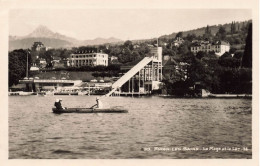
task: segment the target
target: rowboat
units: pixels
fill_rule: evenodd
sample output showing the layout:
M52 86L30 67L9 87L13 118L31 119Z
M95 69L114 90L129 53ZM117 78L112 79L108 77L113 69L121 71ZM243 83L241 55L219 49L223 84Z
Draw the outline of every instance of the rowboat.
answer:
M127 113L128 111L128 110L120 108L109 108L101 109L85 108L72 108L60 109L52 108L53 113L61 114L62 113Z

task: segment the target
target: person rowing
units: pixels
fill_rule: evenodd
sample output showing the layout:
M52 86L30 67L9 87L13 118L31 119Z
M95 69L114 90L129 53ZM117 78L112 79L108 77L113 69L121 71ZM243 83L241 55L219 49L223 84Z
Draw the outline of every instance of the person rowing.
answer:
M60 110L65 109L67 108L62 107L61 103L62 101L62 99L56 99L56 100L54 104L55 108L56 106L56 109Z
M96 100L97 104L94 105L90 108L101 109L103 108L103 104L98 96L97 98L96 96Z

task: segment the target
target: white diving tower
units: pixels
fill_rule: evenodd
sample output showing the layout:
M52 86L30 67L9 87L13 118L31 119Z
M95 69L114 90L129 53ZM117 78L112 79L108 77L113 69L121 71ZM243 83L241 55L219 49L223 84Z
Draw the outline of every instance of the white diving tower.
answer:
M110 96L114 94L146 94L150 93L154 90L158 90L162 79L162 47L153 47L155 48L151 48L151 55L148 56L144 58L138 63L134 66L128 71L112 85L112 88L110 92L105 95L106 96Z

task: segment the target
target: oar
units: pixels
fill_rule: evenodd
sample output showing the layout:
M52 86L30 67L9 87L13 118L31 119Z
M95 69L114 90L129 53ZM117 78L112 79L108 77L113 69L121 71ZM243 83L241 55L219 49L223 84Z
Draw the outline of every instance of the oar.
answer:
M98 104L96 104L91 107L89 108L92 108Z

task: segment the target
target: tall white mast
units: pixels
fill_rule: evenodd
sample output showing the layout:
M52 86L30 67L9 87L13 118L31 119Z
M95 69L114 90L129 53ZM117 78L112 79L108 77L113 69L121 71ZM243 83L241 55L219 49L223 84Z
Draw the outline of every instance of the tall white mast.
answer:
M28 50L26 51L27 53L27 64L26 75L27 79L29 79L28 76Z

